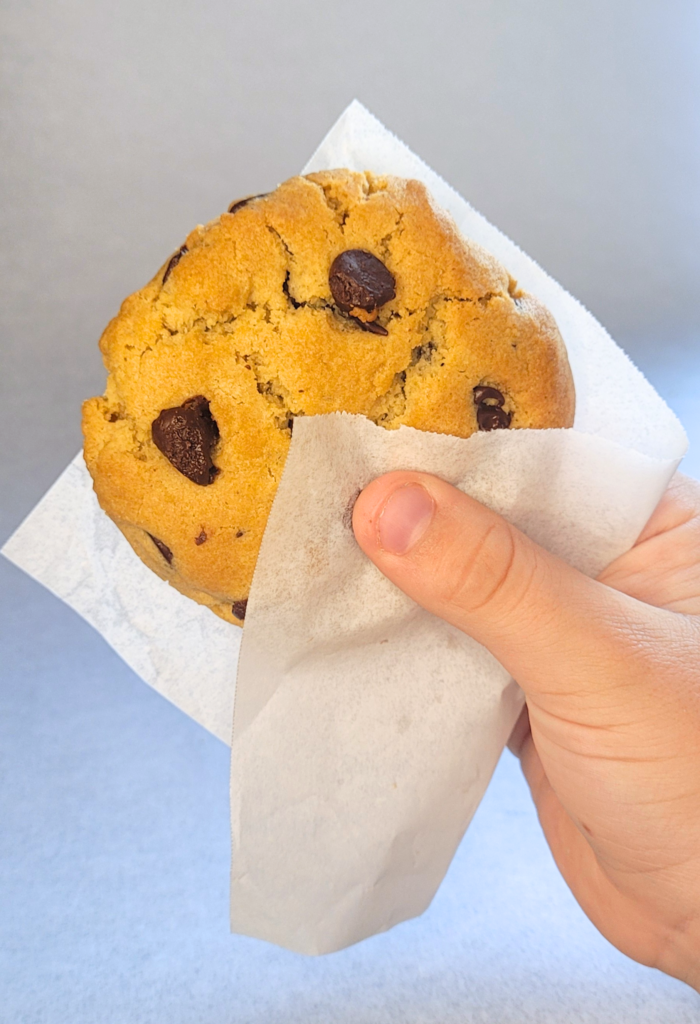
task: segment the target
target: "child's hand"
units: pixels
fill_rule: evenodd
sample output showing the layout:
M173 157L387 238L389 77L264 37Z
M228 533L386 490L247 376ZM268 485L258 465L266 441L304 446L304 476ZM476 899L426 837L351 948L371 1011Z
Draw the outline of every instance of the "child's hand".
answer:
M352 522L359 545L382 572L418 603L483 643L518 681L527 695L527 709L515 729L510 745L520 757L543 828L559 868L586 914L607 938L629 956L700 987L700 483L677 476L633 549L616 560L594 582L539 547L500 517L435 476L399 471L373 481L357 499Z

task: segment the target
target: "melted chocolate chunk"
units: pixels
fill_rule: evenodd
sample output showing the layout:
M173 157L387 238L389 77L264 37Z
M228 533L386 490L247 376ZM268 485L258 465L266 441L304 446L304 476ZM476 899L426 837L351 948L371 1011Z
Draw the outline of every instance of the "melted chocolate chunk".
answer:
M202 528L200 533L195 539L195 544L200 547L207 539L207 535L205 530Z
M241 620L245 620L246 611L248 600L245 599L232 602L232 611L234 616Z
M497 429L507 429L510 425L512 414L502 408L505 400L504 395L497 389L490 386L481 385L473 388L473 399L477 408L476 412L479 429L483 431L489 431Z
M211 453L219 438L219 429L210 411L209 402L204 396L199 395L189 399L180 406L163 410L152 424L152 438L157 447L178 471L196 484L204 486L212 483L219 471L213 464Z
M395 279L382 261L369 252L359 249L351 249L340 253L332 263L329 273L329 284L335 303L342 312L351 313L359 308L370 314L395 297ZM362 326L369 330L367 323L363 321Z
M351 317L354 323L367 332L382 336L388 336L388 330L376 321L364 322L355 317Z
M228 209L228 213L232 214L244 206L256 199L261 198L269 194L270 193L264 193L262 194L252 195L233 202Z
M492 406L480 405L477 409L477 419L480 431L489 431L497 429L505 429L509 427L511 419L511 414L496 406Z
M165 560L170 564L172 564L173 558L173 554L169 547L162 541L148 532L148 535Z
M504 402L504 396L500 391L491 386L478 386L473 389L474 400L475 404L486 404L491 402L498 406L502 406Z
M162 285L165 284L172 271L182 258L185 255L190 251L185 243L173 256L172 256L166 268L162 281Z

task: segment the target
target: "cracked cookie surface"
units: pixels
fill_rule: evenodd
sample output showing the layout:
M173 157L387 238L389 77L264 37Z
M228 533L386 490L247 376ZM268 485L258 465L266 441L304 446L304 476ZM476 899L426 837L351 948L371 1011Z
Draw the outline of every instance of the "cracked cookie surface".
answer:
M574 421L574 389L565 349L553 318L536 299L520 291L506 270L479 246L461 238L449 217L434 205L421 182L340 170L292 178L270 194L237 201L215 221L195 229L146 287L127 298L99 342L108 372L106 394L83 404L85 456L99 502L147 565L176 588L232 623L241 624L262 535L286 458L295 417L338 411L362 414L389 430L402 424L466 438L479 429L569 427Z

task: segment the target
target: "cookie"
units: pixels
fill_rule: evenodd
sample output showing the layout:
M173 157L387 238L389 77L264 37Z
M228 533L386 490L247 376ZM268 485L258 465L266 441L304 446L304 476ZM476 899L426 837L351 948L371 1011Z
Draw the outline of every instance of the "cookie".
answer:
M127 298L99 342L108 372L106 393L83 404L85 458L99 502L146 564L166 581L230 622L241 624L262 535L284 465L295 417L339 411L361 414L388 430L403 425L467 438L478 430L567 427L574 421L574 388L564 346L552 316L537 300L526 294L491 255L463 237L418 181L338 170L292 178L269 194L240 199L215 221L196 228L146 287Z

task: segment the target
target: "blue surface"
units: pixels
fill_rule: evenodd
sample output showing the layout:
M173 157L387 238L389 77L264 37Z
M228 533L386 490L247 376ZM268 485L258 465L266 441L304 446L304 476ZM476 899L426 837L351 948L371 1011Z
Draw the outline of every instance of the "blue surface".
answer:
M430 910L424 916L341 953L313 960L229 933L227 915L229 853L227 748L145 686L79 617L1 558L0 587L5 599L0 622L4 669L0 694L1 817L0 856L0 1021L4 1024L164 1024L283 1024L492 1022L498 1024L565 1022L684 1024L700 1021L700 997L682 984L632 963L612 948L587 921L560 878L548 852L516 761L505 753L489 792Z

